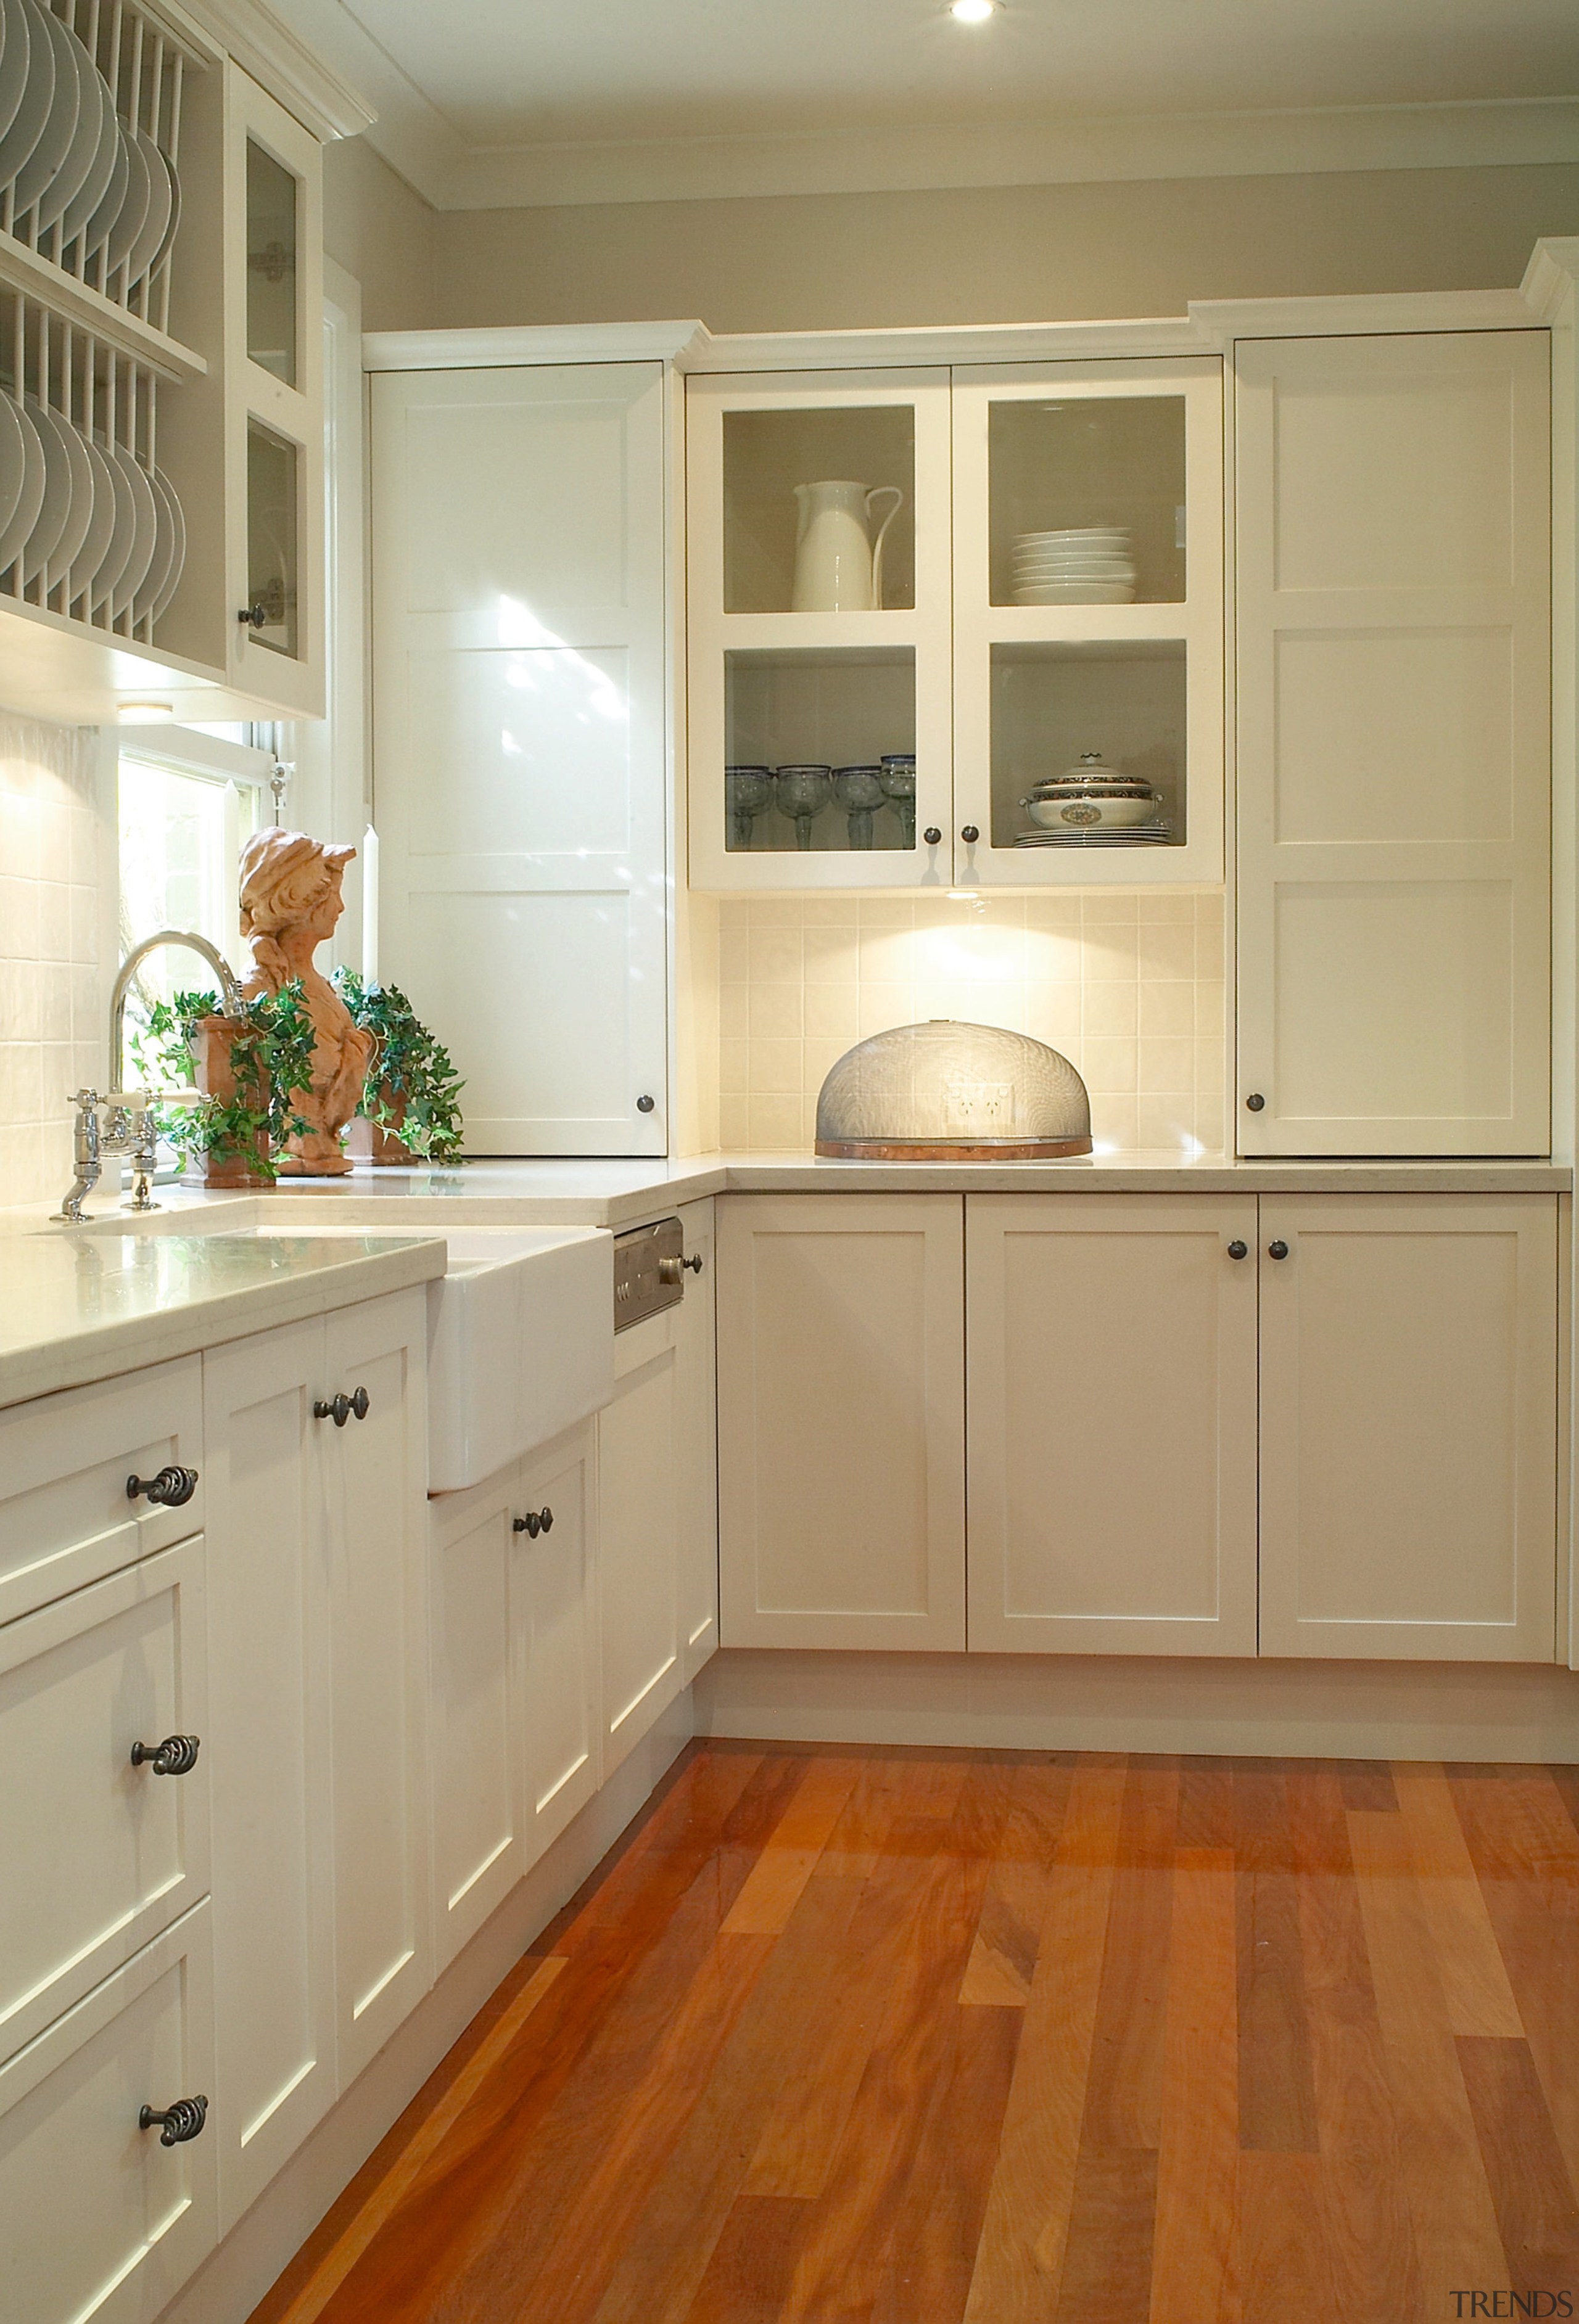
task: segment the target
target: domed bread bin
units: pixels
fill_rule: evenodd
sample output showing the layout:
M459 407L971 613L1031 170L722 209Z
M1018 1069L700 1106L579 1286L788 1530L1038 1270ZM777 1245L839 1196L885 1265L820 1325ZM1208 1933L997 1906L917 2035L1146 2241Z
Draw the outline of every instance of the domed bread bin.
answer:
M887 1030L857 1045L835 1064L823 1083L817 1103L815 1152L824 1157L879 1160L1049 1159L1091 1153L1089 1099L1081 1076L1067 1058L1048 1046L1011 1030L943 1019Z

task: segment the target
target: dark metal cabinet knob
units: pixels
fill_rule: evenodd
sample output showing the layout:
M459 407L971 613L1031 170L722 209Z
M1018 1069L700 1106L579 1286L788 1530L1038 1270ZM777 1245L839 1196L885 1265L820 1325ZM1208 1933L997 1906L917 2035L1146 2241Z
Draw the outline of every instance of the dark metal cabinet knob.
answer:
M1264 1095L1257 1091L1247 1094L1245 1101L1246 1109L1255 1114L1264 1110L1266 1102Z
M512 1520L512 1530L517 1533L524 1532L534 1541L540 1535L552 1530L553 1514L550 1507L546 1506L540 1511L531 1511Z
M979 828L974 825L966 825L961 828L960 835L962 842L968 845L974 845L979 840L980 835Z
M1281 1261L1288 1256L1289 1248L1286 1241L1279 1240L1274 1240L1268 1244L1268 1254L1274 1261Z
M200 1747L200 1738L189 1735L176 1734L166 1738L159 1744L150 1745L135 1742L131 1750L130 1762L133 1766L147 1765L154 1775L171 1776L183 1775L190 1772L197 1763Z
M1227 1254L1232 1260L1242 1261L1248 1256L1248 1246L1244 1240L1236 1238L1226 1245Z
M688 1270L699 1276L705 1264L700 1253L687 1257L665 1257L660 1259L658 1268L660 1279L666 1284L675 1284L680 1281L684 1272Z
M161 2127L160 2144L169 2147L195 2139L204 2130L209 2101L205 2095L175 2099L168 2109L156 2109L143 2104L139 2112L138 2126L143 2131L157 2126Z
M238 623L256 632L267 625L268 615L266 608L261 602L238 609L236 617Z
M177 1464L167 1464L151 1479L143 1479L134 1474L128 1476L125 1493L130 1500L143 1496L154 1506L182 1507L191 1499L199 1481L199 1471Z
M312 1408L313 1417L319 1419L332 1419L337 1428L343 1428L352 1417L361 1420L365 1418L370 1409L371 1399L365 1386L360 1386L349 1395L341 1392L328 1399L315 1399Z
M636 1100L636 1110L644 1115L651 1113L655 1108L655 1101L651 1094L642 1094Z
M941 844L943 835L940 828L935 825L929 825L924 831L923 837L927 845L935 847Z

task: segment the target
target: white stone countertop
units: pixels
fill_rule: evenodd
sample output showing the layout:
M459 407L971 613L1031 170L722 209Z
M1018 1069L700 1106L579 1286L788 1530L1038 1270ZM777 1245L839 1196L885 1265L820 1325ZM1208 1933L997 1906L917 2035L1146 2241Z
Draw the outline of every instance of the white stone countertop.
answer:
M113 1214L96 1231L41 1227L35 1215L21 1231L0 1231L0 1406L178 1357L279 1324L298 1321L443 1275L446 1257L441 1239L387 1241L374 1234L331 1238L231 1236L223 1232L125 1232ZM239 1223L215 1218L213 1227Z
M681 1203L729 1192L1013 1193L1561 1193L1572 1188L1571 1168L1545 1161L1238 1161L1219 1157L1183 1162L1175 1153L1113 1153L1055 1163L866 1163L822 1160L802 1152L628 1160L560 1158L482 1160L448 1168L359 1169L345 1180L283 1182L266 1193L211 1194L174 1185L156 1189L160 1208L133 1228L113 1189L100 1185L81 1229L51 1222L45 1204L0 1213L0 1406L86 1383L442 1275L444 1224L579 1224L619 1229L657 1217ZM291 1232L328 1222L365 1230L342 1240Z

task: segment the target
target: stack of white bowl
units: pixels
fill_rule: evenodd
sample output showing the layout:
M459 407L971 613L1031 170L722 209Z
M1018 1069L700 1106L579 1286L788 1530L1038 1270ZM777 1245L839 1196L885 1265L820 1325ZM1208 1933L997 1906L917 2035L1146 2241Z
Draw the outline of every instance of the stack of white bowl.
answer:
M1135 598L1136 574L1130 530L1118 527L1085 527L1021 534L1015 540L1012 552L1012 577L1015 601L1020 604L1128 604Z

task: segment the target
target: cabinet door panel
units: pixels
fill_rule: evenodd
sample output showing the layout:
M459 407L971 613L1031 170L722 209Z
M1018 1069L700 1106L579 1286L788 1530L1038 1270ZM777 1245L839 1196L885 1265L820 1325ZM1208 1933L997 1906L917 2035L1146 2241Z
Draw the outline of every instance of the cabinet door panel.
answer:
M706 1202L683 1206L679 1213L685 1238L685 1256L702 1259L700 1274L688 1279L679 1314L678 1406L679 1445L680 1634L688 1683L716 1649L718 1642L716 1291L716 1282L713 1204Z
M1251 1655L1256 1650L1256 1206L1247 1198L982 1195L967 1201L970 1645L974 1650ZM1236 1239L1248 1251L1237 1261L1227 1251Z
M184 1732L208 1738L202 1584L203 1544L200 1536L0 1629L0 1762L14 1772L0 1796L0 2057L19 2047L201 1896L208 1886L208 1758L202 1748L189 1774L165 1777L131 1763L132 1745Z
M512 1519L521 1506L518 1471L513 1469L471 1491L440 1497L429 1505L429 1588L432 1804L431 1838L437 1970L447 1966L526 1870L516 1702L522 1658L515 1633L520 1618Z
M209 1657L214 1718L207 1748L216 1812L213 1853L217 2043L225 2100L209 2129L219 2145L222 2219L227 2230L319 2119L334 2096L333 1838L330 1815L330 1602L320 1468L311 1400L322 1388L323 1324L313 1321L235 1342L204 1357L205 1430L208 1447Z
M539 1856L597 1789L600 1769L597 1669L598 1643L591 1553L596 1528L596 1466L595 1430L588 1423L528 1462L519 1487L516 1506L521 1514L550 1515L553 1522L533 1538L530 1531L514 1536L521 1590L524 1651L522 1678L527 1813L531 1857Z
M356 1305L327 1318L322 1393L367 1388L368 1415L337 1430L330 1421L315 1424L332 1534L329 1554L333 1648L335 1890L338 2085L346 2088L426 1990L429 1974L424 1767L426 1747L421 1563L426 1534L425 1296L418 1291Z
M733 1645L957 1650L965 1646L962 1287L962 1202L956 1195L726 1197L718 1208L721 1643Z
M1556 1648L1556 1204L1547 1197L1268 1197L1261 1202L1262 1442L1261 1651L1277 1655L1551 1661ZM1274 1240L1288 1246L1280 1262L1268 1255Z
M1536 330L1254 342L1236 347L1240 1093L1266 1102L1238 1110L1242 1150L1251 1153L1544 1153L1548 1146L1549 556L1547 334Z
M0 2314L19 2324L152 2324L216 2242L216 2126L224 2101L214 2062L208 1909L201 1903L0 2070ZM172 2099L199 2094L214 2101L208 2126L194 2140L163 2147L157 2130L139 2128L140 2107L168 2108Z
M603 1772L606 1779L684 1684L679 1630L677 1449L679 1432L675 1310L629 1329L616 1342L614 1398L597 1415L598 1599L600 1611Z
M382 374L373 384L373 544L375 605L374 711L388 973L427 995L467 1084L467 1132L472 1149L490 1153L661 1153L666 1148L664 376L660 364L637 364ZM554 1006L521 1008L521 995L553 992Z

